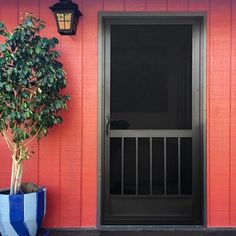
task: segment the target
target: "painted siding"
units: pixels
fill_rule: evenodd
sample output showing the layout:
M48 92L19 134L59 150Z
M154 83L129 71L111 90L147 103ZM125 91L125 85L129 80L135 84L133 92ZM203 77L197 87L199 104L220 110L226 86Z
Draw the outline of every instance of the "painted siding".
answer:
M231 92L230 90L231 96L231 105L230 110L231 114L230 119L231 130L230 135L230 171L230 184L230 218L230 225L232 225L236 226L236 144L235 146L236 140L236 131L235 133L236 127L236 2L234 1L233 0L232 7L232 13L231 11L232 17L231 22L232 26L231 35L231 78L230 82Z
M209 205L209 223L213 226L219 225L224 226L229 225L229 209L230 205L229 196L229 161L230 151L229 147L230 141L230 63L230 52L231 48L230 39L231 28L230 30L231 21L230 0L221 1L217 1L211 1L210 6L211 11L210 18L210 35L209 42L210 46L209 79L209 115L208 119L209 131L209 176Z
M232 0L95 0L73 0L79 4L83 16L79 24L77 35L61 37L57 32L53 16L48 7L54 4L57 0L0 0L0 20L5 22L10 29L16 25L21 12L32 12L47 22L47 27L42 34L50 37L55 36L61 40L58 47L62 54L62 61L68 74L68 87L65 92L70 93L72 99L68 107L68 112L64 112L64 124L50 131L48 137L38 144L33 144L36 154L26 165L24 180L31 180L48 187L48 209L45 226L52 227L95 227L97 211L97 68L97 35L98 31L97 16L98 11L137 11L141 12L150 11L160 11L207 12L207 146L207 198L208 226L236 226L236 150L235 146L236 138L236 25L236 2ZM0 187L8 186L10 175L5 167L10 167L10 154L2 139L0 139L0 161L5 165L0 170Z

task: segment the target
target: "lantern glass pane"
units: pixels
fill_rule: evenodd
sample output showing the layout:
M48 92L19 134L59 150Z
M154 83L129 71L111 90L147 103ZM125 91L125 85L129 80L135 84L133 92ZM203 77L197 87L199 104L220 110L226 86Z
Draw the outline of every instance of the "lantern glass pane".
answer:
M62 22L58 22L58 23L60 30L61 30L65 29L65 25L64 21Z
M71 13L65 13L65 21L71 21L72 15Z
M70 29L71 28L70 25L71 27L71 22L65 22L65 29Z
M63 21L64 21L64 13L57 13L56 16L57 14L57 18L58 22Z

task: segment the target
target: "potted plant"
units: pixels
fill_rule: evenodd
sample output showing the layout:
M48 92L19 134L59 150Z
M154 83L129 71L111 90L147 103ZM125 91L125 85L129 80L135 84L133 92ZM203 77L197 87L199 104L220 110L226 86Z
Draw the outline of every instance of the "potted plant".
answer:
M49 128L57 124L62 123L63 120L58 111L66 108L66 103L69 99L69 96L61 94L61 90L66 87L66 77L61 63L58 62L59 54L54 48L59 41L55 38L48 38L40 36L39 32L45 27L45 23L31 14L27 13L22 16L19 24L13 31L9 32L3 23L0 23L0 36L5 37L5 42L0 45L0 132L12 154L12 163L10 188L6 190L0 190L0 231L3 236L8 235L12 236L17 235L36 235L38 229L39 229L45 214L46 193L46 189L42 187L36 188L36 192L30 193L22 192L21 182L23 170L23 163L33 155L31 144L34 139L40 140L41 136L46 136Z

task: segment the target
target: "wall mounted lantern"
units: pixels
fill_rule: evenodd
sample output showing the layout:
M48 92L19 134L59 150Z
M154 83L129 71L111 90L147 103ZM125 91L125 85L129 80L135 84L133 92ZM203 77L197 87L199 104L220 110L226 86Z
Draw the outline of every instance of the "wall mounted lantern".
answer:
M77 26L79 19L80 16L82 16L82 14L78 8L78 5L74 3L70 0L60 0L60 2L55 4L49 8L53 11L56 20L58 31L59 33L63 35L75 35L76 33Z

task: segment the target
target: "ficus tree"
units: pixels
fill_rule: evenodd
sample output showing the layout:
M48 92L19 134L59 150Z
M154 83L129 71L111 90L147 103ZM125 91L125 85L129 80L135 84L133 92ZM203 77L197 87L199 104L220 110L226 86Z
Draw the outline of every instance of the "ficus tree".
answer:
M10 194L17 194L20 189L24 160L28 160L33 154L31 144L34 139L39 139L43 136L46 136L50 127L57 124L62 123L63 120L59 113L61 109L66 109L66 103L69 99L69 96L61 94L61 90L66 87L66 76L61 63L58 60L60 56L55 47L58 43L57 38L49 38L40 36L39 32L45 27L45 23L28 13L21 16L19 25L13 30L9 32L4 24L0 22L0 36L4 38L4 43L0 44L0 132L8 146L12 154L12 166L10 190Z

